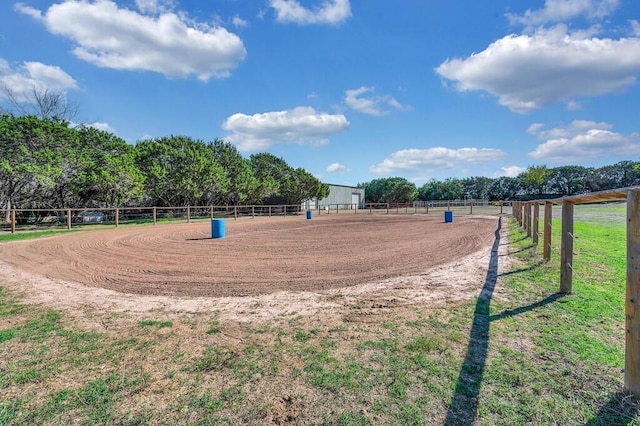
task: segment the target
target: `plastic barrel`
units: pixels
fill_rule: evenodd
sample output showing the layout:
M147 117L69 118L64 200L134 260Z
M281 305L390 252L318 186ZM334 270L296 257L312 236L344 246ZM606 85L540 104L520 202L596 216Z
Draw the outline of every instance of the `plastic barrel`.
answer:
M216 239L217 238L225 238L226 232L226 228L224 219L211 219L211 234L212 238Z
M306 219L311 220L313 217L313 212L309 210L307 210L306 213Z
M453 211L445 211L444 214L444 219L445 223L452 223L453 221Z

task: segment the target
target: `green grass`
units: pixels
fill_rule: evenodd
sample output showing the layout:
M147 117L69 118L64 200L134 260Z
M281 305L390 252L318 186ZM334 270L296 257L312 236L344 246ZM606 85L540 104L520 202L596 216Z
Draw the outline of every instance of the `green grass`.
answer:
M515 425L534 424L592 425L640 424L638 404L622 392L624 349L625 223L615 212L600 210L575 225L573 295L559 295L559 222L554 221L552 261L545 265L513 222L509 229L510 246L502 246L519 258L499 281L494 295L440 308L413 306L374 310L365 303L346 312L343 318L283 316L264 323L245 325L212 319L211 313L178 315L170 321L127 313L93 313L90 322L107 326L88 327L64 313L22 303L19 296L0 286L0 415L0 424L284 424L373 425L377 424L420 425L443 424Z

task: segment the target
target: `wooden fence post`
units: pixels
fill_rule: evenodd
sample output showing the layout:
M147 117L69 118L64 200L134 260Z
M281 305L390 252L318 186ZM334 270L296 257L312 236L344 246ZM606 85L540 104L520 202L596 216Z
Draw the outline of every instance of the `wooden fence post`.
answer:
M71 209L67 209L67 230L71 230Z
M252 218L255 218L255 206L252 205Z
M500 215L504 214L503 213L503 201L501 201L499 202L500 206Z
M234 206L234 220L238 219L237 218L237 206Z
M532 231L531 227L532 223L531 218L531 204L530 202L526 202L525 204L524 202L525 210L525 228L527 236L527 237L531 237L532 235Z
M157 208L155 207L153 207L152 216L153 220L153 224L156 225L157 223Z
M640 398L640 190L629 190L627 196L627 269L625 305L626 319L624 388L633 394L636 398Z
M532 229L533 243L536 247L538 245L539 239L539 204L540 203L536 202L533 205L533 225Z
M190 223L190 206L187 206L187 223Z
M552 219L552 202L545 202L544 220L543 239L543 258L546 262L550 260L551 252L551 241Z
M11 211L11 232L12 234L15 233L16 229L16 210L14 209L12 210Z
M116 229L119 225L119 208L116 208L115 211L115 223Z
M564 198L562 205L562 225L561 248L561 260L560 293L571 293L572 289L573 242L574 204Z
M213 206L210 206L210 218L213 219L214 217L214 210Z

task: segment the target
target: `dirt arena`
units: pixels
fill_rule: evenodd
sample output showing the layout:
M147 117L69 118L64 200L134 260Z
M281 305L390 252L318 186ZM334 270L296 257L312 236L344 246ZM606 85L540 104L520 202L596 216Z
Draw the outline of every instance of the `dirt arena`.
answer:
M35 276L128 294L178 297L245 297L280 292L315 292L379 282L399 277L421 275L439 265L444 265L480 252L485 266L497 225L497 218L465 216L455 217L454 223L444 223L440 215L372 215L326 215L307 220L303 217L246 219L226 222L226 239L211 239L210 222L132 227L66 234L34 240L0 244L0 260L11 268ZM472 275L474 268L467 267L466 272Z

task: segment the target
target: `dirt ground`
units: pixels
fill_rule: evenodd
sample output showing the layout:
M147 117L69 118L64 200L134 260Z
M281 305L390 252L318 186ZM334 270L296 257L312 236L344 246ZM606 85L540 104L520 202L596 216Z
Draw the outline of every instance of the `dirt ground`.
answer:
M309 314L339 308L356 301L376 308L418 304L439 305L467 299L478 294L485 280L495 231L498 225L498 217L457 216L452 223L444 223L440 215L401 215L367 216L327 215L308 220L303 217L246 219L226 222L226 239L211 239L210 222L132 227L66 234L34 240L0 244L0 274L5 284L18 291L27 302L42 303L58 308L140 312L159 309L179 313L217 310L221 319L249 322L292 312Z

